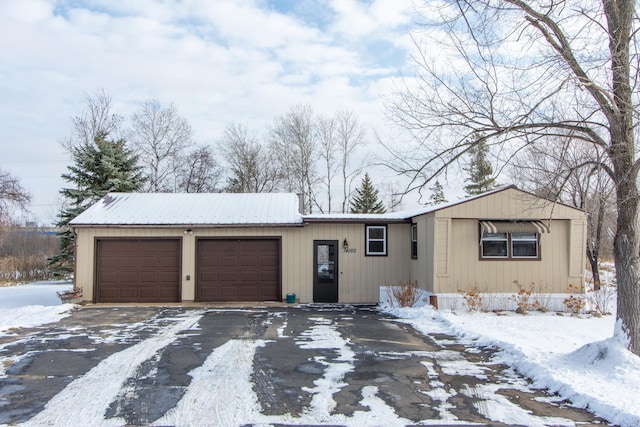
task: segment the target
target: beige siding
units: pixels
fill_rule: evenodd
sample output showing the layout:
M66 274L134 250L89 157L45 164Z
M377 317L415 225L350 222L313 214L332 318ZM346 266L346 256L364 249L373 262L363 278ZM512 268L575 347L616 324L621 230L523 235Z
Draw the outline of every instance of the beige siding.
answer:
M440 293L448 293L471 289L474 285L484 292L495 292L510 293L518 290L516 283L527 286L534 282L537 288L550 292L565 292L569 276L569 256L570 220L553 220L550 233L541 234L541 260L518 261L514 260L480 260L479 251L479 230L478 221L474 219L453 219L451 223L451 268L452 274L448 276L436 277L435 292Z
M428 230L432 229L432 224L427 223L427 218L423 216L416 219L415 223L417 226L417 247L418 245L417 259L411 259L410 263L411 267L411 280L415 280L420 288L430 291L433 284L428 275L428 271L432 271L433 259L433 242L430 238L434 232Z
M184 234L184 229L116 228L77 228L77 257L76 284L83 289L83 298L89 301L93 300L94 276L94 243L96 238L123 237L159 237L174 236L183 238L182 259L182 301L192 301L195 297L196 261L195 250L197 237L265 237L274 236L281 237L282 247L282 296L294 292L301 302L312 302L313 290L313 240L337 240L339 248L339 301L346 303L374 303L379 301L379 286L396 282L411 279L410 262L410 224L388 224L388 256L365 257L365 230L363 224L315 223L302 227L286 227L276 228L262 227L193 229L193 234ZM346 237L350 248L356 249L356 253L343 253L341 244Z
M586 220L571 220L570 225L571 229L570 236L570 250L569 259L570 263L569 274L569 279L567 284L577 285L582 283L586 259Z
M452 206L435 212L436 217L480 219L548 219L552 218L573 219L583 219L585 215L581 211L567 206L547 201L516 189L508 189Z
M433 238L435 247L434 249L435 257L435 269L434 273L437 278L450 276L451 242L451 220L447 218L436 218L435 221L434 234Z

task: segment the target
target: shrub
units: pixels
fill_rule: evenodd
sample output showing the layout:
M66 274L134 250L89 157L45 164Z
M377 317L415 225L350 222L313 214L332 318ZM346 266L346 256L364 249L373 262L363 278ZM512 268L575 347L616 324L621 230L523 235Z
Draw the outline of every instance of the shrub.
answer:
M514 282L519 288L518 292L510 297L510 300L513 300L516 304L516 312L524 315L533 310L538 310L541 304L534 298L532 298L533 291L535 287L535 283L531 283L528 289L525 288L516 281Z
M483 300L482 293L479 291L477 286L474 286L470 289L465 291L461 290L458 290L458 293L462 295L463 298L469 312L476 311L481 311L483 308Z
M591 289L587 291L587 298L590 304L592 311L600 315L607 315L611 314L610 305L613 301L613 298L618 290L615 286L607 285L601 285L598 290Z
M584 298L580 296L571 295L562 301L567 311L575 315L579 314L586 305ZM568 292L582 293L582 287L576 286L571 283L567 289L567 293Z
M387 299L393 307L396 301L400 307L414 307L420 296L420 289L418 288L417 281L406 280L408 281L400 281L397 285L387 286L386 290L387 294Z

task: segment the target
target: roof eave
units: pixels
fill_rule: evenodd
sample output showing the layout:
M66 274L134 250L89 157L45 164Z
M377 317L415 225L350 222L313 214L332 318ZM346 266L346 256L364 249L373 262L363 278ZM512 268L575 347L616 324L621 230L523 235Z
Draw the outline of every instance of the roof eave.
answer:
M69 224L73 228L132 228L177 229L185 228L192 229L219 228L243 228L258 227L262 228L285 227L302 227L305 225L302 221L298 223L254 223L232 224L94 224Z

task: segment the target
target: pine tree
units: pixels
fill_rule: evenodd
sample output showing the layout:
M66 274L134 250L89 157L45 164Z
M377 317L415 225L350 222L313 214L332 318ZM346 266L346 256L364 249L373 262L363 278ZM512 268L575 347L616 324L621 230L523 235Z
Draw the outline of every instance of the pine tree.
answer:
M436 180L433 186L428 188L431 192L430 199L428 203L430 205L436 205L444 203L448 201L445 197L442 185Z
M96 135L94 144L84 144L72 149L73 165L68 167L68 172L62 174L62 178L73 185L73 188L62 188L59 193L65 198L65 206L58 215L56 226L62 230L58 235L59 253L48 259L49 266L55 275L63 276L73 271L73 264L74 236L69 226L70 221L109 192L134 192L140 190L146 179L143 174L142 169L137 163L139 158L129 149L125 145L125 140L112 141L107 140L108 134L103 131Z
M496 188L496 179L493 175L493 169L487 158L489 150L484 140L479 140L469 151L471 158L468 168L465 169L468 174L468 178L464 181L470 183L463 188L468 195L477 195Z
M378 191L374 188L369 176L368 172L363 179L360 187L356 189L357 195L351 200L350 207L351 213L385 213L386 209L382 201L378 197Z

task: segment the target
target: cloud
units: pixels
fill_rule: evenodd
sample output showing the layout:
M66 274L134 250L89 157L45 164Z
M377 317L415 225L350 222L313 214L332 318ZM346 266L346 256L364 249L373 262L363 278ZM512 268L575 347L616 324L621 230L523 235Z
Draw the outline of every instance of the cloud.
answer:
M58 191L64 184L59 178L70 161L57 142L70 134L69 118L82 112L84 95L102 87L111 94L116 112L128 118L143 101L154 98L163 103L175 103L180 113L191 122L197 142L211 144L218 140L226 124L232 121L246 122L259 134L276 117L296 103L310 103L316 111L329 114L339 109L353 109L365 123L381 122L383 114L379 91L405 67L412 14L411 1L305 0L301 1L231 0L138 0L130 2L115 2L107 0L2 0L0 4L0 27L5 35L0 41L3 54L0 60L0 121L6 142L0 166L19 177L23 185L34 193L34 205L58 205Z

